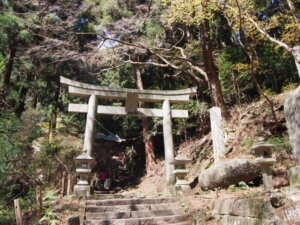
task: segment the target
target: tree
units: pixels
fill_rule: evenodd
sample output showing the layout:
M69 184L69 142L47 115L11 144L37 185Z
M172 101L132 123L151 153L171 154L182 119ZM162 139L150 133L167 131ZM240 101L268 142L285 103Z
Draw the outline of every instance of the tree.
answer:
M156 166L156 160L154 152L154 147L150 134L149 123L148 118L144 117L141 118L143 130L143 137L145 152L145 159L146 165L147 175L151 175L155 170ZM137 89L142 90L144 89L141 74L140 66L138 65L134 65L134 69ZM141 108L145 108L145 103L143 102L139 102L139 107Z
M235 20L234 26L241 26L241 24L248 26L248 31L246 35L253 35L253 27L258 32L266 39L274 43L279 47L283 47L288 52L293 55L298 73L300 78L300 49L299 42L300 40L299 35L300 31L299 8L299 1L288 0L284 1L267 1L259 3L255 1L233 0L222 2L219 6L226 9L225 13L231 20Z
M203 69L206 72L202 74L207 82L209 87L210 93L212 99L213 105L220 107L222 112L223 117L228 119L230 115L225 103L219 78L218 69L214 62L215 60L213 56L213 45L212 47L210 24L209 20L213 18L213 15L216 10L214 1L206 0L198 1L194 0L186 1L174 0L176 1L162 0L163 3L168 6L167 14L169 19L170 24L182 23L189 27L190 26L200 26L200 33L202 49L202 59L204 64Z

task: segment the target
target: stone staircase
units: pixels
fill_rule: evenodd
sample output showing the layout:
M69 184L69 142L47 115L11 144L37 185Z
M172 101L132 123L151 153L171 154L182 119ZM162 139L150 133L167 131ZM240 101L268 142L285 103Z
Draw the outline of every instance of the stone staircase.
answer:
M86 200L85 218L85 225L165 225L169 224L178 225L192 225L190 215L184 213L180 208L178 199L174 198L131 198L129 199L116 199L94 200Z

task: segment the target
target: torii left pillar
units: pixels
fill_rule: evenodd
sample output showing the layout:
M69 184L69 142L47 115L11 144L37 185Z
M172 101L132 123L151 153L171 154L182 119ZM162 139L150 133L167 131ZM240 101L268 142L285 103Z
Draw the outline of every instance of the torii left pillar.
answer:
M91 174L92 167L94 162L92 155L94 145L95 133L95 125L97 110L97 95L91 95L89 99L88 106L88 110L87 115L85 132L83 149L83 153L77 157L75 159L77 166L76 172L80 178L74 188L74 194L78 196L89 197L90 195L91 188L89 183L89 179Z
M91 156L92 156L93 146L94 146L95 132L95 125L97 110L97 96L93 95L91 95L89 99L88 106L88 111L87 115L85 133L84 142L83 151L86 151L87 154Z

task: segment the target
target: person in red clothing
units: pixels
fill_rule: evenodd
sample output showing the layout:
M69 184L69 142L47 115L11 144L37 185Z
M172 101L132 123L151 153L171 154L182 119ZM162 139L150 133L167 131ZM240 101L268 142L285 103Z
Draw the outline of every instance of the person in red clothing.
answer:
M104 172L99 172L99 188L100 190L104 190L104 184L106 180L106 173Z

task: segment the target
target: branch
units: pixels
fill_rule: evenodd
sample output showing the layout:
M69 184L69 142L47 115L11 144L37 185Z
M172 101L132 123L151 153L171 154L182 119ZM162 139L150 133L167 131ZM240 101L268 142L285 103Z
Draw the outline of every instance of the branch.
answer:
M154 0L150 0L148 7L148 12L145 19L144 19L142 27L144 27L146 23L146 22L149 18L150 16L151 8L153 1Z
M192 67L191 68L197 71L202 75L204 76L206 80L208 80L207 75L207 73L201 68L199 64L198 64L192 60L188 58L187 57L185 53L184 54L184 49L180 47L175 46L176 49L180 50L181 54L184 57L179 57L177 58L185 61L189 63L188 64Z
M277 44L282 47L284 47L287 51L292 52L292 48L290 47L285 43L274 38L267 33L267 31L266 31L258 25L259 24L248 15L243 17L247 18L247 19L257 28L260 33L264 35L271 41Z
M290 47L285 43L281 41L280 41L273 37L268 34L266 30L265 30L261 27L259 25L250 15L246 13L246 15L242 15L243 18L245 18L251 22L256 28L260 33L267 37L270 41L275 43L280 46L285 48L287 51L292 52L292 48ZM227 4L226 7L230 9L235 14L237 14L232 6L231 6Z
M56 154L55 157L56 161L57 160L59 164L63 166L68 173L69 173L69 169L67 167L60 159Z

